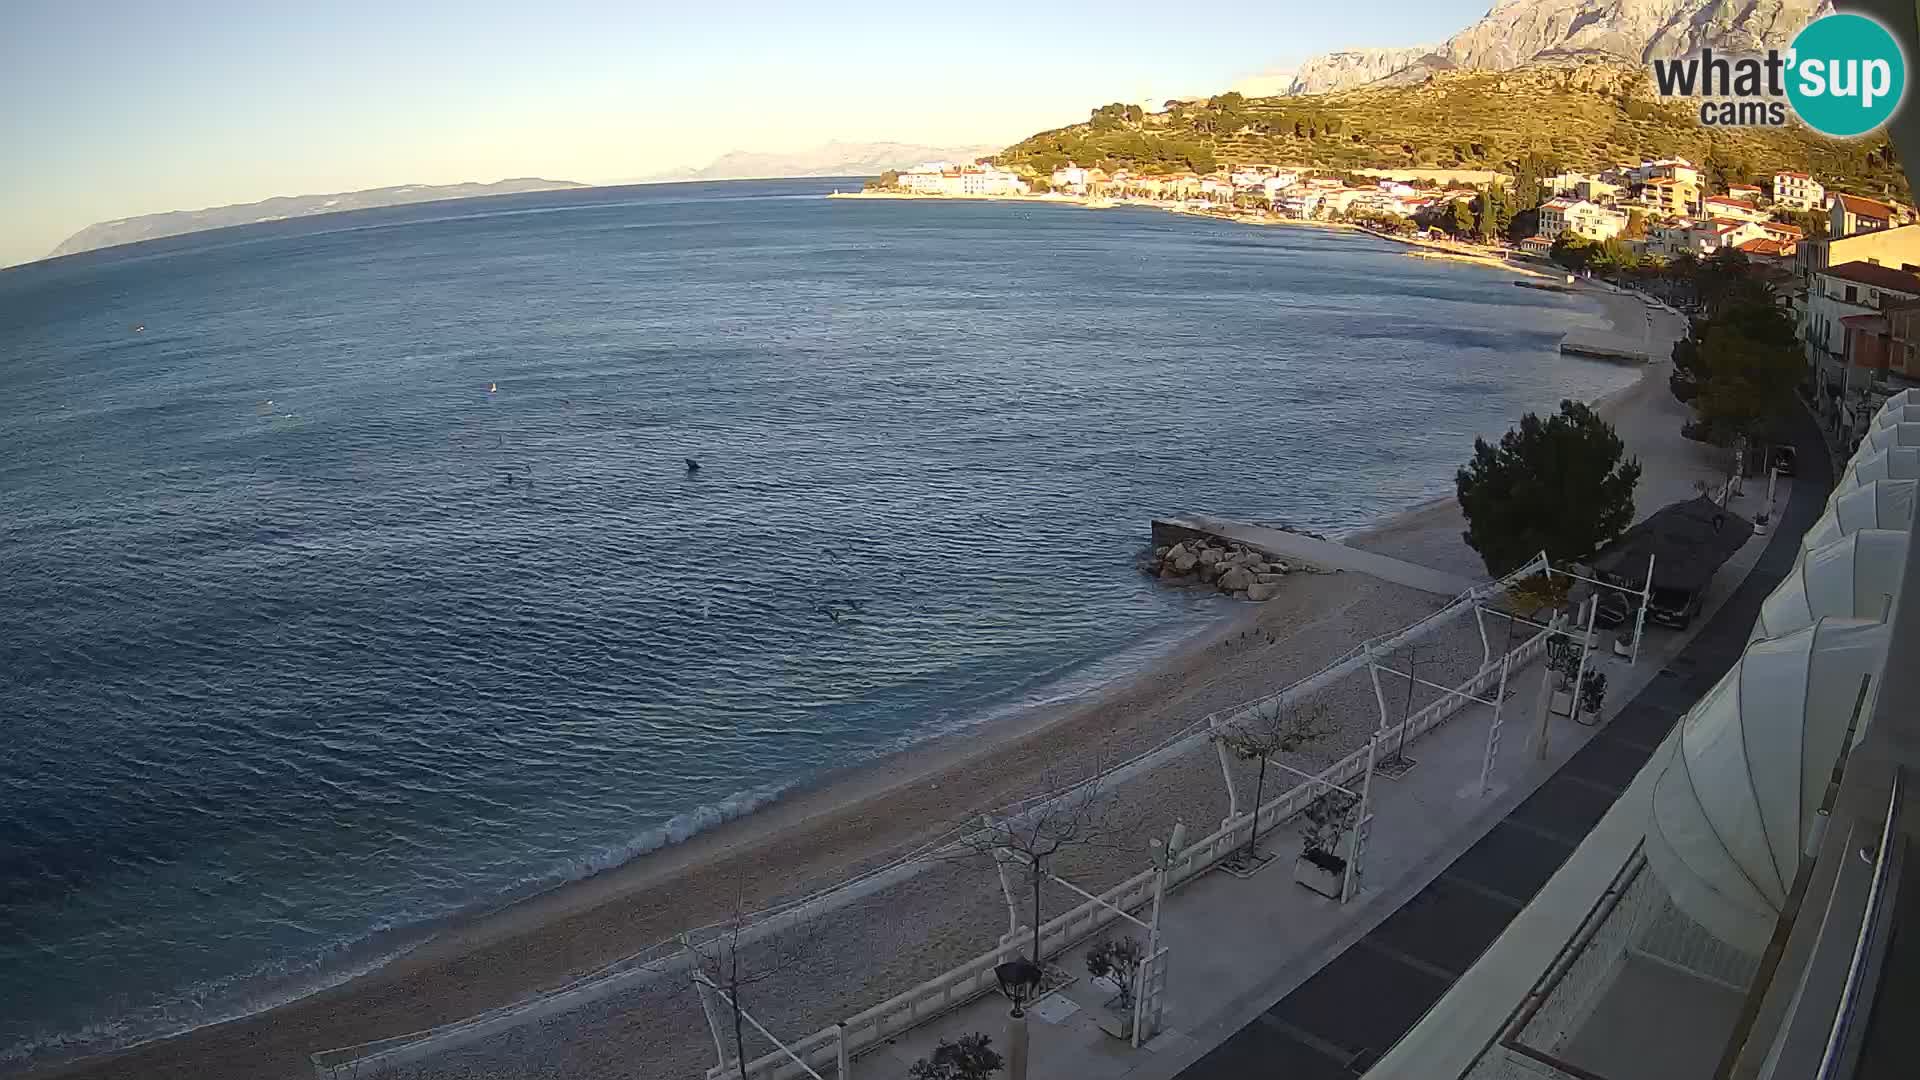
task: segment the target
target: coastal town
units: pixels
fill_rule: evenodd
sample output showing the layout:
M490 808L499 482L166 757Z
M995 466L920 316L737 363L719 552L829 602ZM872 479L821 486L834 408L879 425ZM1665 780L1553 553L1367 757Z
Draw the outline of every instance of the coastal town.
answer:
M1790 307L1804 348L1814 405L1838 442L1850 446L1889 395L1920 384L1920 217L1911 205L1835 190L1807 172L1780 168L1749 181L1710 181L1709 171L1683 158L1673 157L1622 163L1594 172L1562 171L1539 175L1433 170L1382 170L1334 175L1276 164L1236 163L1204 175L1191 171L1159 174L1068 164L1045 175L1004 168L991 161L932 162L879 177L868 190L938 198L1024 198L1075 202L1092 207L1143 206L1259 224L1299 223L1356 227L1468 257L1497 259L1519 268L1563 270L1639 283L1711 259L1737 259L1770 283L1780 304Z

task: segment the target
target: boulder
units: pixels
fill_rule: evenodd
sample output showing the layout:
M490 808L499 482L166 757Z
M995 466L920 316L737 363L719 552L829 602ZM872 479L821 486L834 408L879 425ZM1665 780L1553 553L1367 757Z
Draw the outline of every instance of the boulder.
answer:
M1179 542L1166 549L1164 559L1176 559L1187 553L1188 549L1188 542Z
M1170 550L1169 546L1162 545L1153 548L1153 556L1155 560L1164 560L1168 554Z
M1170 566L1163 566L1159 572L1159 579L1163 581L1176 581L1182 576Z
M1252 601L1265 601L1271 599L1279 593L1281 587L1278 583L1258 582L1248 587L1246 591L1246 598Z
M1217 548L1207 547L1200 550L1198 557L1199 563L1203 566L1210 566L1220 561L1221 553Z
M1287 575L1280 573L1261 573L1255 575L1256 582L1260 584L1275 585L1283 583Z
M1169 563L1178 573L1184 574L1192 572L1199 564L1199 558L1190 551L1183 549L1177 549L1177 553L1170 556Z
M1219 579L1219 585L1223 590L1232 591L1242 590L1255 583L1253 575L1242 566L1235 565L1222 574Z
M1198 567L1198 573L1202 581L1213 582L1218 578L1224 569L1218 562L1212 563L1203 563Z
M1285 561L1272 563L1275 572L1283 574L1290 572L1291 568Z

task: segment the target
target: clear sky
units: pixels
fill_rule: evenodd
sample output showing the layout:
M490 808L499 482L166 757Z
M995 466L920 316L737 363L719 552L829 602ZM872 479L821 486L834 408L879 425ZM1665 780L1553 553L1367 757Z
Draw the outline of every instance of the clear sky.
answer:
M1333 47L1437 42L1480 16L1488 0L1282 0L1266 4L1027 0L766 3L755 0L615 0L225 2L221 0L7 0L0 4L0 265L38 258L87 223L146 213L397 184L487 181L522 175L605 183L707 162L727 150L798 150L830 140L994 145L1084 117L1097 104L1210 93Z

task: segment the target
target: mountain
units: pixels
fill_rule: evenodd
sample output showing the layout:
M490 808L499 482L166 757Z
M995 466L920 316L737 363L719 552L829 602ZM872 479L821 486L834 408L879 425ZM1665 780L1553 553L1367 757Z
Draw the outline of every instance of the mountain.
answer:
M720 180L836 176L867 176L933 161L969 161L994 154L998 148L991 146L944 148L892 142L852 143L831 141L821 146L792 153L734 151L720 156L704 167L671 171L646 178L655 181Z
M1415 47L1342 50L1313 56L1299 66L1285 93L1305 95L1319 94L1373 82L1406 68L1435 51L1436 46L1413 46Z
M346 211L441 200L587 187L580 183L520 177L491 183L465 183L446 185L407 185L341 193L275 197L257 202L190 211L171 211L97 223L80 230L57 246L48 257L67 255L95 249L231 226Z
M1834 187L1860 194L1906 198L1907 183L1885 139L1831 140L1802 127L1704 128L1691 103L1657 99L1644 66L1609 58L1563 56L1509 71L1437 70L1404 86L1390 78L1338 93L1247 98L1227 93L1132 118L1112 110L1101 110L1087 122L1036 134L1003 150L998 161L1044 174L1067 162L1113 169L1209 171L1234 162L1263 162L1346 173L1365 169L1512 172L1523 158L1567 169L1601 169L1622 161L1677 156L1702 164L1717 186L1729 180L1748 181L1784 168L1814 173Z
M1316 94L1356 87L1398 75L1415 78L1446 69L1509 70L1543 59L1583 56L1610 57L1644 65L1652 57L1685 55L1706 46L1737 52L1785 46L1804 24L1832 9L1828 0L1501 0L1479 20L1436 47L1353 49L1317 56L1300 65L1289 93Z

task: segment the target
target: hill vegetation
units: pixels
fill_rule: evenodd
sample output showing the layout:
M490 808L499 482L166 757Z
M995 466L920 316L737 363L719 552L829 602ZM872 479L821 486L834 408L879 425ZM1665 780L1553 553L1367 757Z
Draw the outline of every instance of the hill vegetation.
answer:
M1695 106L1655 98L1645 69L1616 62L1588 62L1501 72L1475 71L1439 72L1415 85L1371 87L1321 95L1251 98L1232 92L1203 100L1167 103L1164 113L1118 104L1096 108L1087 122L1036 134L1001 151L1000 164L1046 172L1065 163L1155 172L1202 171L1239 162L1310 166L1333 171L1369 168L1449 168L1510 171L1527 154L1569 169L1592 170L1627 161L1678 155L1703 166L1713 187L1768 178L1777 168L1805 171L1851 193L1907 198L1909 188L1883 135L1843 142L1819 136L1795 122L1784 128L1712 128L1699 125Z

